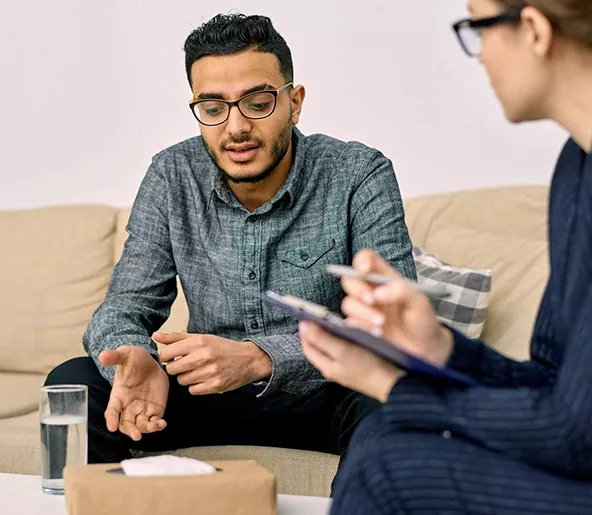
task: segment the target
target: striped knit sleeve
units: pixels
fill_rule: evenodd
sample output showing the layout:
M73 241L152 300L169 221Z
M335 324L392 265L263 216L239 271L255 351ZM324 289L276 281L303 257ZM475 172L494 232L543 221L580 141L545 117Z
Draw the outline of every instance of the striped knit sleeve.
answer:
M555 367L533 360L520 362L502 355L479 340L473 340L450 328L454 338L454 349L447 366L472 377L482 384L489 386L534 387L554 382L556 374ZM533 339L537 339L536 333Z
M385 422L394 429L445 431L473 440L492 450L504 453L525 462L574 477L592 477L592 376L592 316L592 291L590 291L567 342L563 361L555 385L538 388L521 387L517 388L476 387L463 390L429 382L412 376L402 379L393 389L383 411Z

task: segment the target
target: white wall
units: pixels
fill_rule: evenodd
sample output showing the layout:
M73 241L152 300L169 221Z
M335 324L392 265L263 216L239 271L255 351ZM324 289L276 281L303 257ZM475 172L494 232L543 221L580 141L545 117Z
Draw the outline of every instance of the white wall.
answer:
M465 57L453 36L449 23L465 15L465 0L303 0L293 3L271 0L164 1L150 0L30 0L22 2L4 0L0 16L0 209L15 209L69 203L104 203L122 206L130 204L153 153L199 131L186 105L191 93L185 81L182 46L189 31L218 12L233 10L270 15L292 49L297 82L306 85L308 94L300 127L305 133L323 132L345 139L356 139L383 150L394 162L404 196L498 184L547 183L565 133L547 123L514 128L505 122L479 63Z

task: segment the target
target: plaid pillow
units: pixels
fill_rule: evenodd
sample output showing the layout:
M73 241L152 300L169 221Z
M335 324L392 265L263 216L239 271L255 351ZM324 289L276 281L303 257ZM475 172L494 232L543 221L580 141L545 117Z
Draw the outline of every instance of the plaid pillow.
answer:
M481 335L485 323L491 290L491 270L487 269L475 270L455 267L444 262L437 256L414 247L413 252L419 283L434 284L445 283L452 296L442 299L430 299L440 322L459 331L470 338L477 338Z

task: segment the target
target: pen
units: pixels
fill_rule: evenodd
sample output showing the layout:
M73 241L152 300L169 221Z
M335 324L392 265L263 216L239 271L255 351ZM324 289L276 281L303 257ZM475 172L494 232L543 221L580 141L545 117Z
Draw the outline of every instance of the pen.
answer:
M326 266L327 273L340 278L343 277L357 278L373 284L380 285L388 284L397 278L389 276L374 273L368 274L364 274L351 267L340 265L333 265L331 264ZM445 284L438 284L434 285L423 283L414 282L403 278L409 285L417 291L422 293L429 297L440 298L445 298L451 295Z

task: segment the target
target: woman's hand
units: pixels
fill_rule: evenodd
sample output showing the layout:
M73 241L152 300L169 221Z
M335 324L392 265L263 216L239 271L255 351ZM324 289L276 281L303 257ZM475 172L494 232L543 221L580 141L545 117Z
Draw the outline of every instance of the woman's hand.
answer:
M353 267L364 274L373 273L392 276L394 280L387 285L376 287L358 279L342 278L342 285L347 295L342 304L342 310L347 317L347 324L365 329L385 339L405 351L422 358L438 366L445 366L453 349L453 340L451 332L439 323L429 300L426 296L418 292L410 285L387 263L372 250L362 250L355 256Z
M326 379L385 403L394 385L405 373L369 351L333 336L314 323L308 322L300 322L300 336L303 350L306 357L323 375Z
M375 287L362 280L350 278L342 278L342 284L347 295L342 304L342 309L349 325L362 328L383 338L404 351L424 359L438 366L445 366L453 349L453 340L451 332L439 323L428 298L414 289L391 267L373 251L362 250L354 258L354 268L365 274L372 273L393 276L393 281L385 286ZM305 356L327 379L384 402L397 381L406 373L363 348L332 336L316 324L303 321L300 325L300 335Z

